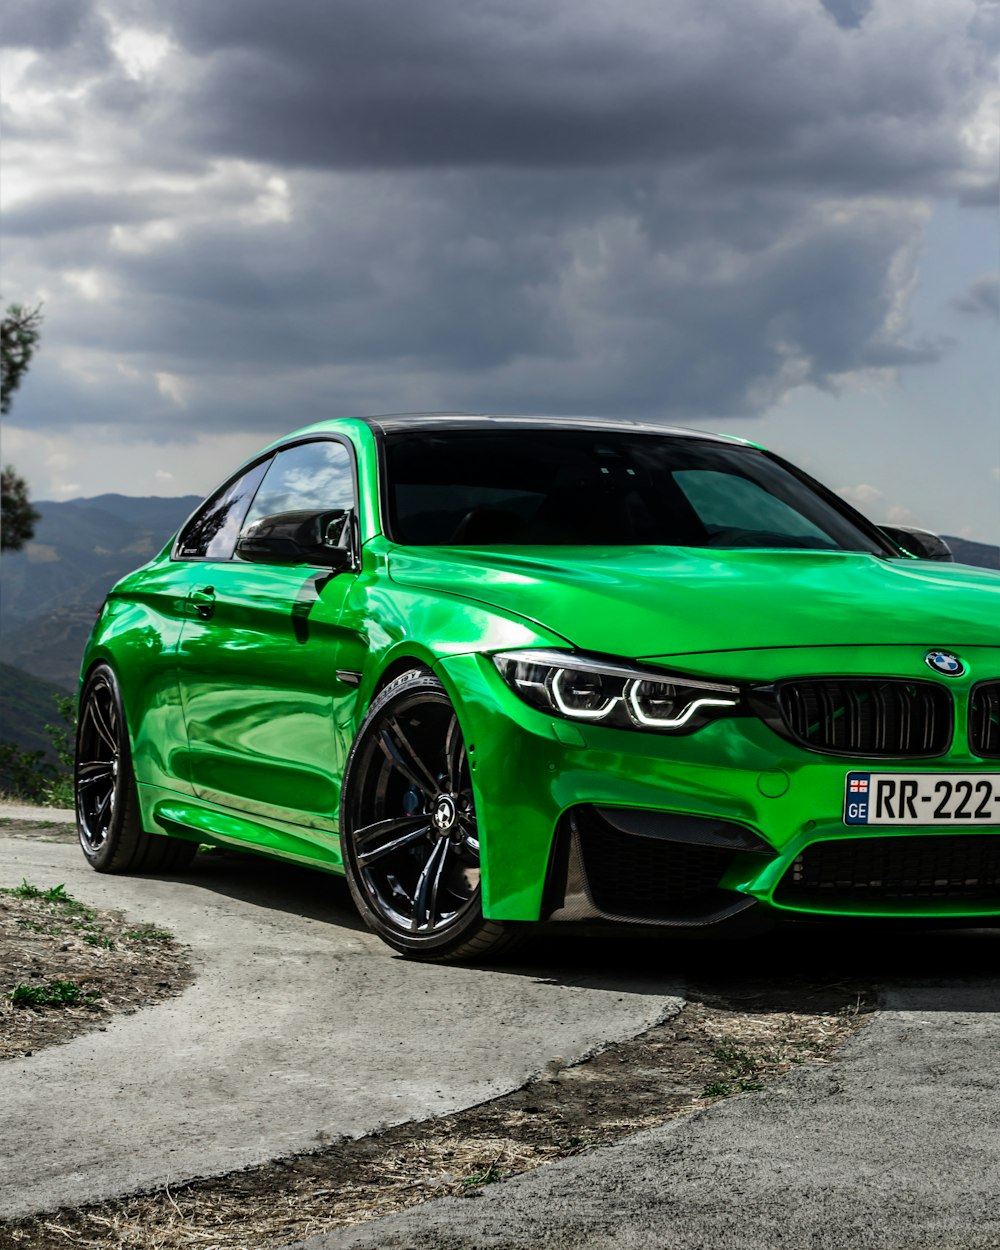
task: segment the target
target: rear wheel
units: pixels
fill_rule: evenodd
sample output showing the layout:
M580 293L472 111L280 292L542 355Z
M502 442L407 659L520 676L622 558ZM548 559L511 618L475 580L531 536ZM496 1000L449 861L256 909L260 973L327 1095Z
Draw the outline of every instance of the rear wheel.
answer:
M111 667L101 663L89 674L81 697L76 746L75 783L77 825L82 851L92 867L101 872L153 872L182 870L189 863L198 847L195 843L147 833L142 826L123 705L117 680Z
M439 961L469 960L493 955L512 944L515 934L511 926L482 917L479 840L468 758L457 716L440 682L429 671L413 670L392 681L376 698L354 742L345 772L341 819L341 838L348 883L362 917L390 946L411 957Z

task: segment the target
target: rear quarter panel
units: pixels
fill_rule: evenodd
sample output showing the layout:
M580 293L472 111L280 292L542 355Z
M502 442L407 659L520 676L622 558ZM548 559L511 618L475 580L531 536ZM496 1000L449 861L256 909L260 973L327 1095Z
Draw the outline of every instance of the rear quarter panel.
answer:
M185 598L189 588L182 566L158 561L126 577L111 590L93 629L81 668L81 682L100 660L110 665L119 680L130 735L136 781L191 793L191 785L184 773L187 743L186 730L179 695L176 661L178 644L184 620Z

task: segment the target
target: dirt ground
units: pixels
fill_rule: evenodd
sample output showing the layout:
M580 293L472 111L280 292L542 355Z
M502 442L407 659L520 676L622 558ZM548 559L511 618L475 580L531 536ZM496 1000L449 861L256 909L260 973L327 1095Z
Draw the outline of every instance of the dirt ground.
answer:
M710 972L712 961L703 961L701 980L688 986L688 1001L681 1013L643 1035L573 1067L554 1061L540 1078L505 1096L451 1116L399 1126L360 1140L338 1142L313 1153L167 1190L0 1224L0 1250L63 1250L67 1246L137 1250L265 1250L335 1226L370 1220L445 1194L474 1195L485 1185L560 1158L581 1153L734 1094L752 1095L799 1063L826 1063L874 1008L869 987L850 979L822 985L800 972L729 981ZM57 882L30 882L0 893L0 1061L9 1062L103 1024L116 1011L130 1011L182 990L193 976L183 947L168 933L90 908L68 896ZM65 840L73 836L66 828L35 831L6 823L3 832Z
M0 1061L25 1057L40 1047L66 1041L84 1031L101 1027L115 1013L131 1011L181 991L193 978L184 948L167 931L129 921L119 913L94 910L70 896L58 882L22 882L19 886L0 890Z

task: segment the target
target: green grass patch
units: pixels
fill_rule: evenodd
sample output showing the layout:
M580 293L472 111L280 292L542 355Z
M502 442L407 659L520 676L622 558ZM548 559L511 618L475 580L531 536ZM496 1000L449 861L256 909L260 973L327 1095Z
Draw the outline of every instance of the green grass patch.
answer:
M474 1173L462 1179L461 1183L464 1188L471 1189L498 1182L503 1179L504 1174L493 1162L483 1171Z
M88 1005L100 998L98 993L85 993L79 985L72 981L53 980L35 985L20 983L10 991L9 996L12 1005L31 1007L59 1007Z
M41 889L26 881L26 879L22 879L20 885L16 887L3 888L1 892L10 896L20 898L40 898L44 892Z
M743 1092L754 1092L763 1090L765 1086L758 1081L746 1080L721 1080L706 1084L703 1089L702 1096L707 1098L718 1097L724 1097Z
M728 1076L750 1075L757 1072L761 1065L759 1060L747 1050L729 1043L723 1043L716 1047L714 1055L724 1066Z
M53 926L41 924L35 921L24 918L19 918L16 922L19 927L28 931L43 934L55 934L60 931Z
M763 1090L764 1086L756 1077L769 1065L781 1061L782 1051L772 1048L759 1050L755 1053L731 1041L723 1039L714 1048L713 1055L720 1065L719 1078L704 1085L702 1096L707 1098L726 1097L738 1093Z
M23 879L17 887L0 888L0 894L27 900L37 900L59 909L68 916L73 916L84 922L94 921L97 914L95 910L82 903L66 891L65 883L43 889Z

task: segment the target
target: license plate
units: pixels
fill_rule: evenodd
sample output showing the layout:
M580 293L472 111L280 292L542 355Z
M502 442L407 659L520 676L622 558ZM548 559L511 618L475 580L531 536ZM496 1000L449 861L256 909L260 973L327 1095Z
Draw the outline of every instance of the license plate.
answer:
M905 825L966 827L981 825L1000 825L1000 773L949 774L849 772L845 784L844 823L850 825Z

